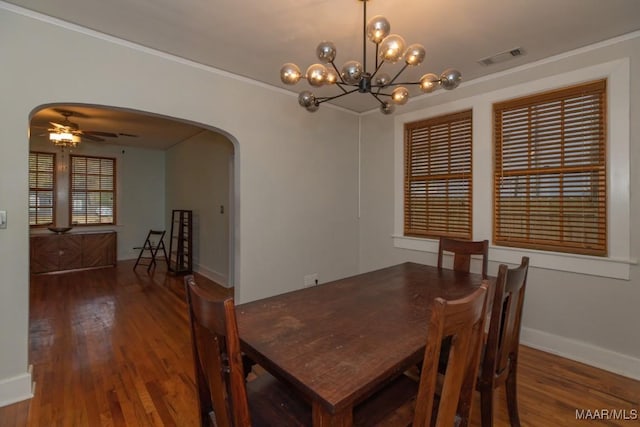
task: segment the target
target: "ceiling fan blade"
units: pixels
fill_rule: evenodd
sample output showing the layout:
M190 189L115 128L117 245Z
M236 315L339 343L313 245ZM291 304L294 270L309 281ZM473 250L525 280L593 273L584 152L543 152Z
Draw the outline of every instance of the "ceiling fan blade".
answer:
M65 125L53 122L48 122L52 125L57 128L62 128L66 129L68 127L66 126Z
M53 110L62 115L66 117L71 117L71 116L75 117L86 118L90 118L90 116L80 111L74 109L74 111L64 109L60 108L53 108Z
M83 132L82 134L81 132L81 137L92 141L99 142L105 141L105 139L89 134Z
M128 137L132 137L136 138L140 136L134 134L124 133L120 132L119 135Z
M103 136L101 137L118 138L118 134L110 132L94 131L92 131L82 130L82 133L86 135Z

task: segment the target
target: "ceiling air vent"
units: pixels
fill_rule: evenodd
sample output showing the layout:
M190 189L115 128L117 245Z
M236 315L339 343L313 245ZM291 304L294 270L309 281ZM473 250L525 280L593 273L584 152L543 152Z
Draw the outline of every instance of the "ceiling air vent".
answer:
M516 57L524 55L525 53L523 49L519 47L490 56L480 59L477 63L487 66L507 61L512 59Z

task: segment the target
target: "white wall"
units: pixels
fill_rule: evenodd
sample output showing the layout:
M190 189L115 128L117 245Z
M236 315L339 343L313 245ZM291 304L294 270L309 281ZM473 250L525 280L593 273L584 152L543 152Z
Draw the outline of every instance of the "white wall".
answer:
M636 264L640 248L640 233L637 222L640 212L640 123L637 119L640 112L640 36L635 34L504 73L464 84L454 91L441 91L412 100L392 117L369 114L362 116L361 165L360 271L365 271L407 260L436 264L435 241L423 245L403 242L407 247L422 248L426 251L396 247L398 229L394 221L401 210L401 187L393 186L399 173L402 181L402 166L398 162L397 142L401 136L403 117L408 121L471 107L474 111L474 238L491 239L492 159L491 107L492 97L506 99L522 95L522 89L538 90L543 86L563 85L563 81L608 72L602 70L613 68L609 83L618 92L610 103L609 157L618 159L618 163L630 162L630 167L611 167L609 171L610 204L626 198L627 205L609 211L610 260L603 262L592 257L568 260L559 254L527 253L536 261L530 271L523 322L523 342L640 379L640 337L638 305L640 301L640 270ZM498 262L518 262L522 253L492 245L490 252L490 274L496 274ZM628 277L629 281L597 276L611 267L614 274L604 274L615 277ZM618 108L626 102L627 110ZM620 94L620 87L627 88Z
M318 272L321 282L356 273L358 261L357 192L358 118L325 104L315 115L298 107L295 95L181 60L112 40L66 24L56 25L34 18L39 16L0 2L0 94L0 146L0 209L8 211L8 227L0 232L0 405L29 395L28 353L28 261L27 180L29 115L36 106L55 102L84 103L134 109L196 122L229 136L235 147L234 205L236 209L235 276L236 300L242 302L302 287L304 274ZM52 63L65 63L65 67L52 67Z
M101 226L76 226L74 231L111 230L117 231L117 256L119 260L135 258L140 253L132 248L142 245L149 228L163 229L165 222L164 210L165 202L165 155L163 151L120 146L115 144L107 144L84 141L75 149L62 151L53 147L49 141L31 137L30 150L56 153L57 170L56 175L56 207L56 226L69 226L68 196L69 192L69 154L90 155L115 158L116 162L116 224ZM33 228L32 233L50 233L46 228Z
M137 258L139 251L132 248L142 246L147 235L149 229L164 229L166 225L164 212L165 200L165 151L127 147L119 147L120 149L117 161L118 175L118 212L116 232L118 231L118 260Z
M193 210L193 256L194 270L224 286L231 285L229 281L230 193L230 175L233 158L233 144L223 135L209 131L203 132L170 148L167 152L166 163L167 167L166 196L167 237L171 228L171 213L173 209Z

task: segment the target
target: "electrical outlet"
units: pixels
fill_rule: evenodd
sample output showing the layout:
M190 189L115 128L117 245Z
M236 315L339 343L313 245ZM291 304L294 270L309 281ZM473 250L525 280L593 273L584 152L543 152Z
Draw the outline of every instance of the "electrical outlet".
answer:
M318 273L312 273L314 274L309 274L304 276L304 287L309 287L314 286L318 284Z

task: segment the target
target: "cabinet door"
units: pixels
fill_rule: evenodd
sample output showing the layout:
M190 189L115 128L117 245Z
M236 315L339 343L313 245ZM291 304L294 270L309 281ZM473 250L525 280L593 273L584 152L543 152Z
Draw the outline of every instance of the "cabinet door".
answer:
M57 236L32 236L30 239L30 263L31 273L40 273L54 271L58 270L59 260L59 252Z
M64 270L77 269L82 267L82 235L58 235L59 255L59 270Z
M116 261L116 233L98 233L94 234L87 234L83 235L82 252L82 267L93 267L111 265L115 265Z

